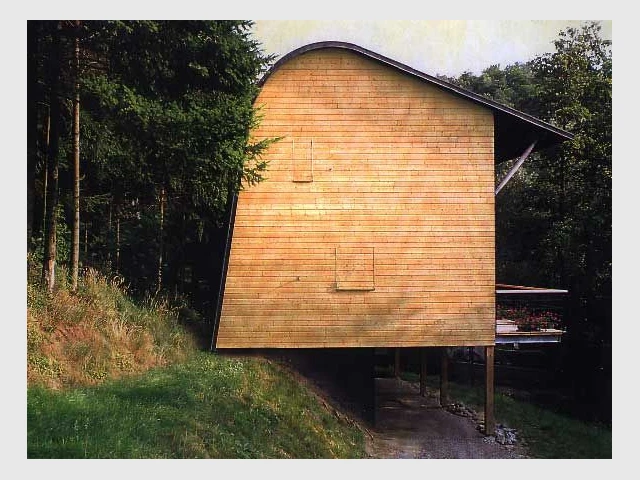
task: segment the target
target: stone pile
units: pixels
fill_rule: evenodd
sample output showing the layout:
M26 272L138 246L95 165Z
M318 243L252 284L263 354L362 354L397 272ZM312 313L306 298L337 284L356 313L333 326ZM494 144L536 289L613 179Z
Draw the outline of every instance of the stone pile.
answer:
M449 404L445 406L445 409L451 413L460 416L471 418L475 420L479 419L477 413L472 409L459 402L455 402Z
M508 446L517 444L517 434L515 429L506 427L502 424L497 424L494 435L487 437L487 442L494 442ZM483 419L479 417L477 413L472 409L459 402L455 402L447 405L444 408L451 413L460 416L470 418L477 422L476 428L481 431L484 431L484 423Z
M496 426L495 435L496 442L505 445L513 445L517 442L516 429L508 428L501 424Z

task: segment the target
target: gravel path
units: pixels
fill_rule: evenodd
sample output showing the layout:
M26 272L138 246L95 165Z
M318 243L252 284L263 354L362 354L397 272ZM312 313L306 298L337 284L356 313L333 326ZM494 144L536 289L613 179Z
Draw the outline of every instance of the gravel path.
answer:
M426 397L420 396L418 384L394 378L371 378L373 357L347 349L341 350L314 352L295 351L272 356L309 388L337 415L352 422L362 429L367 439L367 452L371 459L505 459L526 458L526 452L520 445L506 446L496 442L494 437L487 437L476 428L476 422L471 418L454 414L440 407L438 389L428 388Z
M410 459L507 459L526 458L521 448L514 446L505 446L495 442L494 437L487 437L479 432L473 419L453 414L439 406L437 391L428 391L425 397L419 396L419 389L417 385L397 379L389 378L376 378L375 426L371 432L373 438L369 440L368 451L372 458L391 459L405 458Z

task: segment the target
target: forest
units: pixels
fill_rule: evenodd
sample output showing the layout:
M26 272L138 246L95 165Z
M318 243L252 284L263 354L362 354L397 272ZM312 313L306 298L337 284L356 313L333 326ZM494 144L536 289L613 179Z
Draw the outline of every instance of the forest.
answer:
M232 194L261 180L269 168L260 155L277 138L255 143L250 134L261 118L253 103L258 90L258 80L274 61L251 36L252 21L28 21L27 262L38 267L41 286L52 292L60 282L77 289L78 278L91 269L120 279L136 297L161 297L184 307L192 320L210 326L217 304L227 207ZM563 288L570 291L564 320L567 333L562 344L564 374L578 397L607 421L611 414L612 266L612 42L602 39L597 21L560 31L551 52L519 64L490 66L478 75L468 72L447 81L540 118L575 135L574 139L550 150L533 154L496 199L497 280L501 282ZM496 165L496 179L502 178L513 162Z
M601 418L611 419L612 337L612 43L601 38L601 25L590 21L579 29L569 28L560 32L554 43L555 52L542 55L526 63L518 63L501 68L497 65L490 66L479 75L468 73L446 80L535 116L576 135L574 139L555 148L532 155L496 198L496 277L498 282L561 288L569 290L563 317L565 332L562 342L562 370L564 383L571 387L579 405ZM513 162L506 162L496 168L497 180L503 177Z
M257 44L249 38L250 22L217 21L213 22L61 22L29 22L29 76L28 250L42 263L42 279L50 291L56 283L56 264L66 267L73 286L81 270L88 267L122 276L135 294L169 294L187 297L207 311L215 278L215 256L222 217L229 193L258 180L265 167L258 157L267 142L251 144L249 131L258 119L251 103L256 93L256 80L270 59L262 55Z

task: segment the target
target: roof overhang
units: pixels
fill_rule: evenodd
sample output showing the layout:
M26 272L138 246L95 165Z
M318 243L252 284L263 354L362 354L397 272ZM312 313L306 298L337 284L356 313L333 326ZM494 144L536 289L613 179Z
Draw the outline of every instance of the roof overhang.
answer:
M337 41L325 41L305 45L281 57L265 74L260 80L259 86L263 85L270 76L284 64L296 57L311 51L323 49L345 49L391 67L457 96L465 98L477 104L483 105L493 111L495 132L494 137L495 145L494 149L495 159L497 163L517 157L527 146L536 141L535 151L542 150L564 142L573 138L573 134L556 127L533 116L496 102L433 76L426 74L394 60L354 44Z

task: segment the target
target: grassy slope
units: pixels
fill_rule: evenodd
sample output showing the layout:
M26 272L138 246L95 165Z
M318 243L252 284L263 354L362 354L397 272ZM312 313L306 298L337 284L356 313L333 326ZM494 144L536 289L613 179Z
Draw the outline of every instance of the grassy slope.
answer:
M497 421L517 430L520 441L524 441L531 456L538 458L561 459L612 459L612 427L596 424L591 424L556 413L526 402L515 399L497 390L495 397L495 413ZM479 412L483 411L484 394L482 388L473 388L450 382L450 395L454 401L461 401ZM436 376L431 382L438 382Z
M132 301L117 280L109 280L94 272L90 272L81 279L78 292L73 295L63 286L50 295L35 284L30 282L27 287L27 373L29 385L43 385L55 389L102 383L104 379L115 378L140 373L154 367L186 360L195 350L195 341L180 327L176 310L169 308L166 303L150 300L142 304Z
M79 294L71 295L63 288L50 297L33 285L28 285L27 346L28 384L28 457L33 458L203 458L358 458L365 455L363 433L331 415L308 391L277 365L254 358L229 358L196 351L194 342L179 325L176 313L162 304L139 305L129 299L117 283L93 274L83 278ZM611 428L583 423L497 393L496 398L496 416L498 420L518 430L520 438L526 441L532 456L539 458L612 458ZM482 411L482 391L451 383L451 396Z
M525 444L529 457L543 459L612 459L612 426L584 422L537 406L528 402L516 399L505 393L498 387L495 393L495 415L497 423L517 430L518 441ZM484 386L471 386L449 381L449 394L451 402L464 404L479 414L479 418L484 418ZM402 372L401 376L405 381L418 382L420 377L413 372ZM439 376L429 376L427 381L428 385L439 385ZM391 368L381 373L391 375Z
M322 403L278 365L258 358L229 358L197 351L194 341L179 324L176 311L158 303L138 304L127 297L120 285L93 273L83 278L78 294L72 295L63 288L49 296L31 283L28 287L27 338L27 449L29 458L358 458L364 456L364 438L361 431L332 415Z
M152 370L140 376L107 382L99 386L58 392L42 388L31 388L28 393L28 458L358 458L364 456L364 440L361 432L339 420L319 404L318 400L275 364L255 358L228 358L200 352L190 362Z

